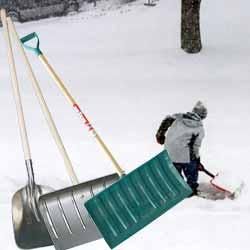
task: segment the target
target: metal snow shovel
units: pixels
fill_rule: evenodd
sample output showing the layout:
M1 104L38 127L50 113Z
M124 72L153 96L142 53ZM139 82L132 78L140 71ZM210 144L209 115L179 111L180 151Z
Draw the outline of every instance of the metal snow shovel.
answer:
M52 191L52 189L48 187L40 185L36 185L35 182L33 168L29 143L28 139L21 98L13 53L6 18L6 12L2 8L1 13L1 18L8 51L8 58L10 67L13 95L15 100L22 145L28 177L28 184L15 193L12 199L12 217L15 239L17 246L24 249L29 249L52 245L53 244L38 209L38 200L41 195Z
M40 197L39 207L51 237L57 250L62 250L67 249L93 241L100 239L102 236L84 206L84 203L98 193L106 188L119 179L118 175L114 174L93 180L60 190Z
M120 180L95 196L85 203L85 206L104 238L111 248L116 246L134 234L155 219L179 202L192 193L190 187L186 184L172 164L166 151L164 151L129 174L125 176L124 172L100 137L67 89L39 48L39 38L35 32L21 39L25 47L35 52L38 56L55 82L67 99L83 120L113 163L117 172L121 178ZM36 39L36 47L25 44L32 39Z
M70 248L99 239L102 236L87 212L84 206L84 202L120 178L116 174L110 175L94 180L79 184L74 172L73 167L53 120L43 96L38 82L36 78L20 41L13 23L10 18L7 18L8 25L16 40L19 48L29 72L30 77L36 94L43 112L46 118L48 125L63 158L72 181L75 186L69 187L40 197L39 208L56 249L61 250Z

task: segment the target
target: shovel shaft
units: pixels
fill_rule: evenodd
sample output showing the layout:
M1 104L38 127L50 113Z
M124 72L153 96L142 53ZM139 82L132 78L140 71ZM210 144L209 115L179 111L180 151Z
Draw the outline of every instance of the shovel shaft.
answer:
M208 170L204 169L202 171L212 178L215 178L215 175L209 172Z
M56 73L52 67L49 63L47 59L44 55L45 54L40 54L38 57L42 63L45 67L47 71L51 77L55 82L61 91L67 99L69 103L70 103L73 107L76 102L72 95L69 92L58 75Z
M20 93L18 80L16 70L12 46L8 29L8 27L6 19L6 11L3 9L1 9L1 18L4 32L4 36L6 41L8 57L8 60L10 69L12 86L13 94L15 100L19 126L20 133L23 151L25 160L27 160L31 159L31 155L29 143L27 133L26 127L23 110L22 103L21 95Z
M37 221L40 222L40 219L35 198L35 180L32 163L29 142L27 132L22 104L22 100L20 92L16 69L11 40L10 38L9 29L7 22L6 11L3 9L1 9L1 18L4 30L4 34L6 41L8 54L8 58L10 69L13 94L15 101L19 127L24 155L26 168L28 177L27 196L29 204L34 214Z
M38 56L40 60L45 67L49 74L55 82L56 84L67 99L71 106L75 109L78 114L80 114L80 118L84 121L84 123L89 129L97 140L100 145L104 151L108 156L112 162L119 176L123 176L124 175L124 171L120 166L114 157L111 152L105 144L86 116L82 111L71 94L69 92L63 82L55 71L49 63L47 59L44 55L43 53L42 53L38 55Z
M81 118L84 122L87 127L88 127L90 132L92 132L93 135L101 146L104 151L108 156L114 165L115 168L120 177L124 175L125 173L123 169L120 166L108 148L99 135L96 131L92 126L88 119L87 118L81 110L79 106L76 104L73 105L73 106L77 113L79 113Z
M210 172L206 169L202 163L200 163L199 170L203 172L212 178L215 178L215 175Z
M44 98L38 82L35 76L32 68L25 52L17 33L13 23L10 18L7 18L7 22L10 29L16 41L24 61L28 69L29 76L31 80L33 87L46 120L51 133L62 156L69 176L73 184L78 184L79 182L75 173L70 159L64 146L61 138L59 134L48 107Z

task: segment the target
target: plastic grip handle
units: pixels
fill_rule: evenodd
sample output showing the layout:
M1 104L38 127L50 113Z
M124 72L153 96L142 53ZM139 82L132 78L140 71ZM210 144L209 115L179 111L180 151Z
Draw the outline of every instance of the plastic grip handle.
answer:
M20 39L22 43L25 48L32 51L38 56L42 54L42 52L39 47L40 43L38 35L34 32L32 33L31 33L27 35ZM35 47L25 44L29 41L33 39L36 39L36 42Z

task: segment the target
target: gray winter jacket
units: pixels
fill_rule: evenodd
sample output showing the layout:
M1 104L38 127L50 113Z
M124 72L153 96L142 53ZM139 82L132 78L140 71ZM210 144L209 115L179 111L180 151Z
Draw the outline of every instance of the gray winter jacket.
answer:
M204 129L201 118L195 113L189 112L184 114L176 114L170 117L175 120L174 121L168 130L166 134L166 138L164 143L166 150L167 150L172 161L176 163L188 163L192 160L198 159L200 157L199 152L200 147L205 134Z

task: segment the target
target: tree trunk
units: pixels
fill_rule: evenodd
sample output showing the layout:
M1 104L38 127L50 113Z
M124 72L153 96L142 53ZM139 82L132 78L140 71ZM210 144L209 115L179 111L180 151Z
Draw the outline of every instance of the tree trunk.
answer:
M182 7L181 28L181 48L187 52L188 53L199 53L202 48L201 38L200 31L200 8L201 0L182 0Z

